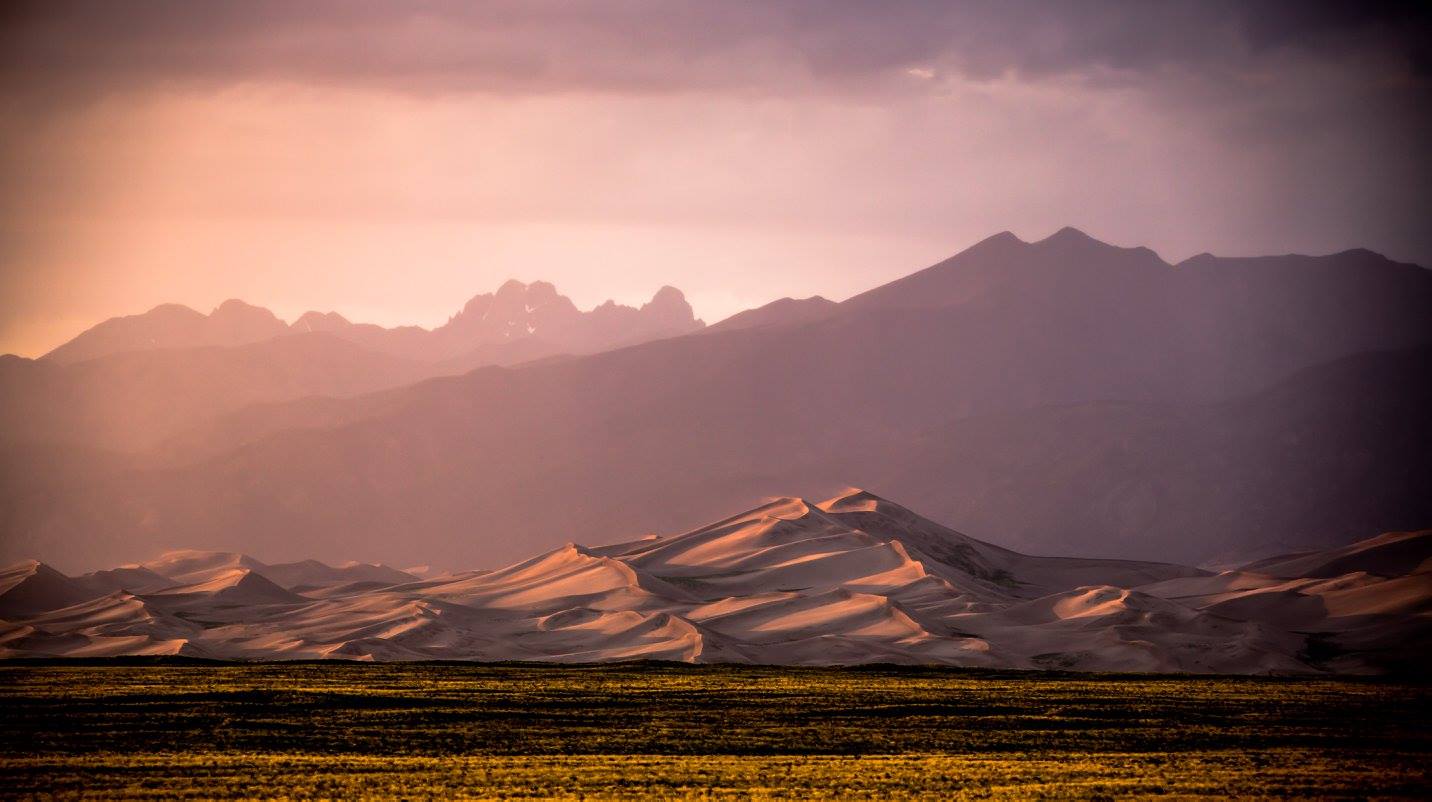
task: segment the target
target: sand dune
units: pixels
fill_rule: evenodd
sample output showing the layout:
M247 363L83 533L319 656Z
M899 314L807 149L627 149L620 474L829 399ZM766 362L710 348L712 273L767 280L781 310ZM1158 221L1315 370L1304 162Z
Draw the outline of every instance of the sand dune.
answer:
M688 533L596 547L569 544L505 568L424 578L383 566L352 564L336 567L313 561L271 565L235 552L174 551L149 562L71 579L33 560L0 572L0 656L74 656L180 654L247 660L300 659L407 660L440 659L580 662L643 659L794 664L900 663L1132 671L1245 673L1330 671L1369 673L1423 668L1432 625L1432 532L1387 534L1336 550L1268 559L1220 575L1173 564L1028 556L970 538L867 492L853 489L820 504L788 496Z
M0 570L0 617L9 618L19 615L33 614L64 607L90 597L91 593L83 584L62 574L44 563L30 560Z
M1413 573L1425 573L1432 569L1432 562L1422 541L1426 533L1418 532L1390 532L1343 548L1320 552L1270 558L1253 563L1245 567L1247 571L1279 577L1334 577L1357 571L1363 571L1382 576L1400 576Z

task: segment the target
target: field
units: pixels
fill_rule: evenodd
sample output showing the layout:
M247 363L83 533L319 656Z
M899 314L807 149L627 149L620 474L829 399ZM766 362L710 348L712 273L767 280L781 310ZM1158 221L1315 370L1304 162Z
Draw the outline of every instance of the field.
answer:
M1379 681L1082 676L885 668L801 669L651 665L556 667L425 664L181 664L133 662L120 664L0 664L0 795L197 798L406 796L476 797L829 796L845 798L1213 795L1426 797L1430 787L1432 686Z

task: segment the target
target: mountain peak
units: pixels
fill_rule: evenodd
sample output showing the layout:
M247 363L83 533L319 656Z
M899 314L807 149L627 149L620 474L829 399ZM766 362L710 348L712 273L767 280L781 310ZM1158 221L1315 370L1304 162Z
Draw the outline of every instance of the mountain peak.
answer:
M954 256L952 259L978 254L985 255L1007 255L1016 253L1031 244L1026 242L1010 231L1006 230L980 240Z
M1177 264L1178 267L1196 267L1202 265L1211 264L1217 262L1217 257L1206 251L1204 251L1188 258Z
M608 302L587 313L580 310L549 281L508 279L494 291L473 296L443 325L431 330L415 326L388 328L370 324L356 324L335 312L308 311L288 325L268 309L234 298L223 301L207 315L180 304L160 304L146 313L106 319L43 357L58 363L73 363L117 353L169 349L243 346L285 335L318 332L331 334L377 352L422 362L476 366L533 359L560 353L590 353L685 333L704 327L679 289L663 285L648 302L638 307ZM498 354L491 349L520 341L525 344Z
M333 332L348 328L353 324L337 312L322 313L315 311L307 311L290 325L290 329L296 332Z
M555 285L550 282L538 280L531 283L526 287L527 302L531 306L535 307L556 301L562 297L557 291Z
M668 285L660 288L654 295L652 299L641 307L641 311L646 314L654 314L674 322L689 322L694 316L692 308L680 290Z
M215 344L226 345L231 337L239 343L261 340L284 332L287 326L268 309L250 304L238 299L228 299L215 308L208 317L209 324L225 327L232 332L231 336L223 336Z
M1086 244L1090 243L1099 244L1105 244L1082 231L1071 226L1064 226L1053 234L1034 244Z
M975 245L1000 244L1027 244L1010 230L1005 230L988 237Z
M1071 267L1086 275L1091 270L1105 272L1112 266L1117 272L1132 264L1140 268L1163 263L1157 255L1145 248L1122 248L1104 243L1075 228L1066 226L1042 240L1029 244L1007 231L987 238L945 260L920 271L853 297L843 303L844 308L926 308L959 306L997 292L1039 293L1055 276L1071 274Z
M221 313L230 314L240 312L260 311L265 312L269 311L236 298L231 298L225 300L219 304L211 314L217 314Z
M674 301L685 302L685 297L682 291L670 285L663 285L654 295L651 302L647 305L661 303L669 303Z
M161 304L142 314L117 317L103 321L46 354L44 358L63 363L72 363L121 352L185 347L245 345L286 333L288 327L268 310L233 298L219 305L208 316L180 304Z
M163 303L157 305L143 314L127 316L118 319L149 317L177 317L192 320L205 318L204 314L186 305L177 303Z
M495 293L476 296L444 326L434 331L444 355L450 358L479 347L518 341L537 343L551 353L590 353L661 337L678 335L700 326L680 289L663 286L649 302L638 308L608 301L587 312L581 311L550 282L538 280L527 284L514 279L504 282Z

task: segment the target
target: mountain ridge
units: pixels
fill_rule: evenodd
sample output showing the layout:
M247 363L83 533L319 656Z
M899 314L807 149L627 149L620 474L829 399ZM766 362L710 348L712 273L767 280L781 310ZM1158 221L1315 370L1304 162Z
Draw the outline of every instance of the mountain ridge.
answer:
M651 338L686 333L702 328L680 290L665 285L649 301L637 309L608 301L582 313L549 282L507 280L495 292L476 295L442 325L431 329L411 325L386 328L374 324L354 323L336 312L305 312L288 325L268 310L234 298L223 302L207 315L181 304L163 303L144 313L106 319L39 358L64 364L130 351L215 345L240 346L295 333L323 332L393 356L420 361L451 360L482 347L504 344L535 335L548 344L550 352L590 352Z
M1069 232L1036 244L1000 236L948 259L933 289L894 284L887 302L840 303L817 319L662 339L596 354L482 369L350 397L260 401L193 424L133 458L131 470L95 470L32 442L2 452L15 486L0 495L11 534L3 555L83 553L105 561L128 547L169 542L170 531L190 532L194 545L228 549L251 543L289 551L285 556L395 558L381 544L401 540L421 563L496 563L548 546L651 525L675 530L745 502L777 483L812 496L852 483L886 487L961 529L1040 553L1173 554L1195 564L1247 546L1322 547L1360 532L1422 526L1424 461L1405 444L1423 442L1426 418L1397 399L1418 396L1432 333L1432 273L1366 254L1212 262L1194 271L1167 265L1139 249L1120 249ZM1293 423L1269 416L1269 405L1238 402L1209 417L1202 408L1248 397L1313 366L1405 348L1377 377L1346 384L1309 380L1286 390ZM977 429L1000 416L1014 416L1006 444L979 441ZM1071 425L1032 442L1020 431L1045 431L1060 420Z

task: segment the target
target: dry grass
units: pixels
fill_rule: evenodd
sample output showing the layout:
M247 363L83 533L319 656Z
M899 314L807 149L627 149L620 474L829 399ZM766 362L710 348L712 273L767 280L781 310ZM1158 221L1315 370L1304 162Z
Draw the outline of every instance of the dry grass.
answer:
M1334 797L1427 796L1429 687L1389 682L1219 678L1097 677L906 669L847 670L653 666L555 667L424 665L129 665L25 666L0 664L0 794L141 798L330 797L837 797L844 798L1218 795Z

